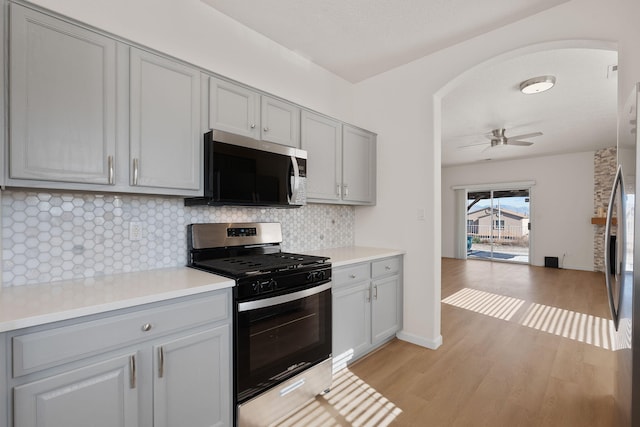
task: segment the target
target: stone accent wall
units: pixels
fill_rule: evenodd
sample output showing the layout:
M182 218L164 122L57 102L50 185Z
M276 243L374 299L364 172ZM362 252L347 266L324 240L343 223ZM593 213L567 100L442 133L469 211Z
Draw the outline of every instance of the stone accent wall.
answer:
M604 210L605 216L617 167L617 150L615 146L598 150L594 153L594 204L593 217L598 216L599 207ZM593 225L594 231L594 267L595 271L604 272L604 259L603 255L604 249L604 225Z

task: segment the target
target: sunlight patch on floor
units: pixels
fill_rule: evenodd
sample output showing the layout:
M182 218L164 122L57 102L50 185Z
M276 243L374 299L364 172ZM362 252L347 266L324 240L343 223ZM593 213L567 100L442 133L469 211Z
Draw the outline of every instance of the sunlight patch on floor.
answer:
M356 427L388 427L401 412L403 411L348 369L343 369L334 375L332 387L330 392L312 401L286 419L280 421L277 425L281 427L330 427L348 425ZM322 403L319 399L324 399L326 403Z
M525 313L520 324L531 328L598 347L610 350L614 350L614 329L612 321L600 317L572 311L556 307L539 304L531 304Z
M531 303L518 322L520 325L541 331L609 350L616 350L625 348L625 342L616 344L614 327L612 321L601 317L536 303ZM444 303L500 319L510 321L515 314L524 304L525 300L468 288L464 288L441 301Z
M463 288L463 289L442 300L442 302L451 305L500 319L509 321L525 302L524 300L469 288Z

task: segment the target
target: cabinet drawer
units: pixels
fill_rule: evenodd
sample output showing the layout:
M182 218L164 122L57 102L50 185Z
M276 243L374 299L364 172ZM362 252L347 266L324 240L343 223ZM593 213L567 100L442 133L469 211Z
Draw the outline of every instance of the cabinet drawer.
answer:
M163 335L173 331L228 318L230 306L228 291L167 305L85 322L22 335L14 336L12 340L13 362L13 376L17 377L127 345L131 343Z
M369 266L368 262L364 264L362 264L341 268L335 269L332 274L333 274L333 283L334 287L343 286L348 285L352 283L357 283L370 278Z
M400 271L401 267L401 257L395 257L378 261L372 262L372 277L375 278L391 274L396 274Z

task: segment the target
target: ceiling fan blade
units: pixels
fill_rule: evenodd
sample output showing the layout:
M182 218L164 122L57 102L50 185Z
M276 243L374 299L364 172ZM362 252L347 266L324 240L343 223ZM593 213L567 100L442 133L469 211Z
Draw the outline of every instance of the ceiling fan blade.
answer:
M533 132L535 133L524 134L512 136L507 137L509 143L513 140L522 139L526 139L543 135L543 133L541 132Z
M456 149L461 150L473 148L481 146L488 144L488 142L480 142L482 143L477 143L461 146L456 147Z
M533 142L524 141L516 140L515 141L510 139L509 139L507 144L505 145L524 146L528 146L533 145Z

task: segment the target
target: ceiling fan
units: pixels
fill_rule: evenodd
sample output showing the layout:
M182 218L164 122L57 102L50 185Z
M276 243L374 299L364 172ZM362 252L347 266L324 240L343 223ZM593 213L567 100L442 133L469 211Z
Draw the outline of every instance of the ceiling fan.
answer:
M505 135L506 129L502 128L498 129L493 129L490 134L483 135L490 140L490 145L484 149L486 150L494 147L505 146L529 146L533 144L532 142L522 140L543 135L543 132L536 132L508 137ZM486 142L459 147L462 149L486 144Z

